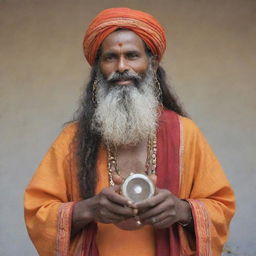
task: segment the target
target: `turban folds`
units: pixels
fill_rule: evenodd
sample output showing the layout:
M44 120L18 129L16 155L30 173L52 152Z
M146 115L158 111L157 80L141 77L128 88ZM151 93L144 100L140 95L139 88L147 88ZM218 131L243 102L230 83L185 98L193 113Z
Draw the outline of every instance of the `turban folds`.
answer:
M165 50L166 46L166 40L164 28L160 24L154 17L147 13L140 11L127 8L111 8L103 11L98 14L91 23L88 28L83 43L84 53L87 60L90 65L93 65L98 51L101 44L107 36L119 28L123 28L128 29L136 33L146 44L149 47L153 54L157 56L159 61L160 60Z

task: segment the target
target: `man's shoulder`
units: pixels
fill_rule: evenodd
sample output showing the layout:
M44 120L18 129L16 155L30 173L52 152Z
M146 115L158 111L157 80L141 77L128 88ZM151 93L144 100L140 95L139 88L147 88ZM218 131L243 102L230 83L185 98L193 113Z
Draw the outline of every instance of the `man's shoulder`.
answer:
M72 122L65 124L65 125L61 133L62 135L62 133L67 136L72 136L70 137L74 136L77 130L78 124L77 122Z
M203 143L203 144L207 143L207 141L203 133L196 123L192 120L191 119L186 117L180 116L181 129L185 142L190 143Z
M181 129L192 132L197 132L199 130L198 127L193 120L188 117L183 116L171 110L165 109L164 112L165 117L168 118L174 118L174 117L178 118L179 121L181 126Z
M183 127L183 129L184 129L191 132L198 132L199 129L195 122L191 119L187 117L181 116L179 114L179 118L181 123Z
M71 144L76 133L78 124L76 123L78 122L72 122L65 124L65 126L64 127L55 140L53 144L53 147L57 148L62 147L66 147L66 146Z

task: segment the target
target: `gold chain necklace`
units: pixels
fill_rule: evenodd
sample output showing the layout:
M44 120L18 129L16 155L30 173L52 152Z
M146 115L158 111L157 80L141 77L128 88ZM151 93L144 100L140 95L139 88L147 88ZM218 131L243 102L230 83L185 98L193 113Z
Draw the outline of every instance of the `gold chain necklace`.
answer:
M154 174L156 174L156 158L157 150L156 133L155 133L148 137L147 144L147 157L145 166L146 170L145 172L148 176ZM117 150L115 146L113 145L107 144L108 160L108 170L109 182L111 186L114 186L113 178L113 174L115 173L119 175L120 175L120 170L118 169L117 162Z

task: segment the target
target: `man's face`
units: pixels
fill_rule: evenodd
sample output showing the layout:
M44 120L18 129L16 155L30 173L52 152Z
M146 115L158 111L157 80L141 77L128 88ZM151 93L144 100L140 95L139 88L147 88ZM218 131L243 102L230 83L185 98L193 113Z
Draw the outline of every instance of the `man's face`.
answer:
M157 124L157 118L158 114L157 110L159 102L155 94L155 86L154 71L151 58L147 56L142 39L133 32L128 30L120 30L112 33L105 39L101 47L101 53L98 65L96 67L96 75L97 85L96 94L97 106L93 118L92 127L101 134L102 138L108 143L116 145L127 145L136 144L146 139L155 132Z
M145 47L143 42L141 38L133 32L129 30L121 30L111 33L103 42L101 48L101 54L100 58L99 63L100 70L103 75L105 79L109 79L114 74L119 74L132 73L140 75L142 77L144 77L149 65L149 59L145 51ZM134 85L135 81L131 79L120 76L122 77L120 78L112 80L114 85Z

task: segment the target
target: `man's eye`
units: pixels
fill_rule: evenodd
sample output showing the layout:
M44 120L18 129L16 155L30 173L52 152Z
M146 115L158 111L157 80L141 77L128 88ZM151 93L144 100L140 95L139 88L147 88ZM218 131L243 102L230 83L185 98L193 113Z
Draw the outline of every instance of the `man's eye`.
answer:
M137 58L140 56L136 53L130 53L129 52L128 57L132 59Z
M105 56L104 59L106 61L110 61L114 59L115 57L112 55L107 55L109 56Z

